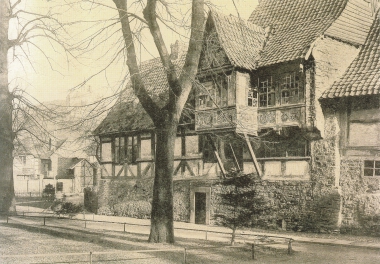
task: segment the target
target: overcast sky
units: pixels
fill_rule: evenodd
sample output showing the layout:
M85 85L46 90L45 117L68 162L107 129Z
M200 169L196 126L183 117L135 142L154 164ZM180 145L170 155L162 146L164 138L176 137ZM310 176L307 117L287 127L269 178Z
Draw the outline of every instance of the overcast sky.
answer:
M70 61L68 65L63 51L58 49L53 50L48 43L39 42L40 47L51 59L52 63L52 67L48 64L41 51L30 49L29 63L25 60L21 59L22 63L18 61L13 62L10 66L10 73L11 87L17 87L22 88L40 101L47 101L65 99L69 90L84 81L105 66L109 60L111 56L103 56L111 46L116 50L117 46L116 41L111 42L113 43L106 42L98 47L95 53L87 54L85 58L78 61ZM63 2L58 0L54 1L40 0L24 0L23 8L30 10L42 12L46 12L46 7L53 7L53 11L62 10L63 14L60 16L65 22L72 21L99 20L117 16L116 11L111 8L105 7L99 7L91 10L86 6L83 5L69 8L67 6L57 9L57 6ZM90 85L93 90L102 95L108 95L117 91L120 83L126 73L126 69L123 60L116 63L106 71L93 78L86 86ZM241 18L247 19L257 5L258 0L211 0L218 10L225 14L231 14L236 15L238 11ZM145 47L142 47L141 60L143 61L151 58L157 56L156 50L149 39L149 35L142 36ZM168 46L177 39L187 40L181 36L166 28L161 28L166 42ZM86 25L82 24L73 26L72 40L80 39L84 34L82 31ZM103 35L104 38L113 38L117 40L117 37L108 32ZM108 4L113 8L113 2L110 0L102 0L101 3ZM179 12L186 12L189 7L181 7ZM177 29L180 34L186 35L185 30ZM16 28L14 20L10 27Z

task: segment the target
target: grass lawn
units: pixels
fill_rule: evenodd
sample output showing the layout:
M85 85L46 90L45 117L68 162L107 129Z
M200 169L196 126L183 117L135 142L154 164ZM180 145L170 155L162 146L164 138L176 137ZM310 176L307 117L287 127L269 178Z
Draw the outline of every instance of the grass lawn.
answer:
M41 197L16 197L16 205L28 206L33 207L44 209L45 209L49 208L52 204L53 203L52 201L48 201L45 199Z
M224 263L243 264L254 263L258 264L265 263L332 263L337 264L342 263L380 263L380 255L378 251L361 248L357 248L295 243L293 244L294 254L288 256L284 248L275 249L260 246L256 248L256 260L252 260L250 245L239 244L235 247L229 247L227 243L193 239L177 239L175 245L146 243L148 236L143 234L89 229L85 229L82 222L54 219L49 219L45 227L41 224L41 219L12 217L7 225L5 219L0 219L0 263L89 263L91 251L93 263L131 263L142 264L155 263L159 264L184 263L184 248L186 248L186 263L200 264L205 263Z

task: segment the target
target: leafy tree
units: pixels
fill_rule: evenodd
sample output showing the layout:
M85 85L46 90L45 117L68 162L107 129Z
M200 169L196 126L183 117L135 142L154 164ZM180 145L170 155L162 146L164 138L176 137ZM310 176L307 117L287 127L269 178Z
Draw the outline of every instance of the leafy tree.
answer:
M219 212L214 215L215 220L217 224L230 228L232 231L231 244L234 245L236 234L236 230L241 227L248 226L252 226L252 221L253 217L265 212L265 211L269 210L269 202L260 194L255 186L255 177L251 174L243 174L240 172L231 172L222 180L218 183L221 187L221 191L219 194L221 205Z

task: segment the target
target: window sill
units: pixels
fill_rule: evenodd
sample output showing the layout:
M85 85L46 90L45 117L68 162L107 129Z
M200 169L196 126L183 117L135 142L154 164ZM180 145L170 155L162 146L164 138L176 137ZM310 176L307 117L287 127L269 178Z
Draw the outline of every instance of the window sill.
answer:
M307 160L307 161L311 159L311 157L295 157L289 156L291 157L275 157L261 158L257 158L258 161L286 161L297 160L295 161L300 160Z
M262 106L257 109L260 111L270 110L279 109L283 109L292 108L301 107L305 106L305 103L294 103L296 104L279 105L264 107Z

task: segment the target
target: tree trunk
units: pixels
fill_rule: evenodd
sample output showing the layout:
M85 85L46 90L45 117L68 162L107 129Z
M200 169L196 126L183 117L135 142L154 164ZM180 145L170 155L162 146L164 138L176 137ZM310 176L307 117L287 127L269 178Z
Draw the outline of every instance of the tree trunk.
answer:
M6 214L10 211L15 211L15 201L13 177L13 142L12 119L12 97L9 91L8 84L8 67L7 54L9 45L8 38L9 16L9 8L8 1L1 1L0 6L0 214Z
M160 125L156 130L156 150L155 173L151 218L151 227L149 239L149 242L162 243L174 243L173 211L173 183L172 179L174 170L173 166L175 141L177 130L177 122L171 118Z
M235 243L236 233L236 229L235 225L232 229L231 244L233 247Z

